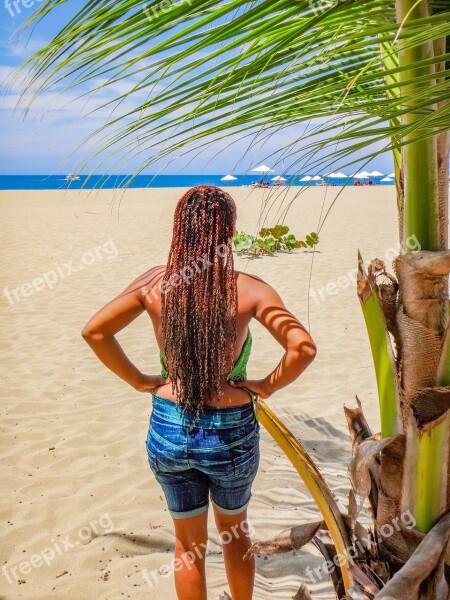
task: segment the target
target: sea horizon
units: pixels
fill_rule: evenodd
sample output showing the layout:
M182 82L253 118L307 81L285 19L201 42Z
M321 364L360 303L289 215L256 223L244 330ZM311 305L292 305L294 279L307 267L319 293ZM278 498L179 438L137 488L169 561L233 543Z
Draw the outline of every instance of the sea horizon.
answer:
M86 175L80 174L76 180L67 180L65 175L0 175L0 190L58 190L71 189L75 190L84 189L121 189L129 185L130 188L187 188L199 185L214 185L220 187L237 187L248 186L261 180L261 174L246 174L236 175L236 180L228 181L222 181L223 174L217 175L191 174L187 175L170 175L166 174L154 175L138 175L131 181L132 175L115 174L111 175ZM285 185L300 187L321 185L316 181L300 181L306 174L299 175L283 175L286 179ZM353 177L346 178L326 178L328 185L344 185L347 181L349 185L353 185ZM271 180L278 175L273 173L263 176L264 181L270 183L272 187L277 182ZM395 181L387 182L381 182L381 176L370 178L378 185L393 185Z

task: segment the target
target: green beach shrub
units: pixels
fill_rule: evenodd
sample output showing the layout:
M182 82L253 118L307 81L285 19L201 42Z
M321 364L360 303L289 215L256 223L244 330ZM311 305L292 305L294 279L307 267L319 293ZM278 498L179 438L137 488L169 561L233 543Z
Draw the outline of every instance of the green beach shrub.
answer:
M316 232L312 232L303 240L298 239L291 233L289 233L289 226L278 224L271 228L262 228L256 236L244 231L240 231L235 234L233 242L233 250L239 253L243 253L256 255L265 254L272 254L278 251L291 251L298 248L311 248L318 244L319 240L319 236Z

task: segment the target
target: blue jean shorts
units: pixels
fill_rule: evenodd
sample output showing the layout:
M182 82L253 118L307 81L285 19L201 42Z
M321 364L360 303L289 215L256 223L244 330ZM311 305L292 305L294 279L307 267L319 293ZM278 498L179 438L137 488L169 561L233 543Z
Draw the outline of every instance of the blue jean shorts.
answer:
M176 518L186 518L199 515L208 510L210 494L212 503L218 511L227 514L236 514L248 507L252 494L252 484L258 471L260 456L259 442L260 438L260 425L258 421L253 397L250 403L240 406L221 408L204 407L204 414L195 420L174 401L153 395L153 405L146 443L149 466L163 490L171 517Z

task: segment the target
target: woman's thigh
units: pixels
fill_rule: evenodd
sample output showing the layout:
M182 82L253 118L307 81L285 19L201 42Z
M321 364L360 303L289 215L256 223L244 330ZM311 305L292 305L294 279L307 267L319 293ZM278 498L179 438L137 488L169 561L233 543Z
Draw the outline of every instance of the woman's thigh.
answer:
M170 423L164 423L160 420L152 418L150 424L146 442L146 446L149 465L156 479L161 486L166 498L169 512L173 518L187 518L197 516L208 510L209 500L209 480L207 476L189 465L186 449L186 435L181 426Z
M260 459L260 426L251 410L243 412L246 416L242 419L242 412L234 424L230 418L229 427L214 429L194 429L188 439L188 460L191 467L208 476L210 495L215 509L226 514L237 514L247 507L252 495L252 485L258 470Z
M211 499L217 511L227 514L237 514L247 507L252 496L252 486L258 471L260 460L260 437L258 425L242 437L238 444L231 443L231 447L221 449L223 458L227 457L227 470L223 473L212 472L206 456L206 465L200 467L209 476Z

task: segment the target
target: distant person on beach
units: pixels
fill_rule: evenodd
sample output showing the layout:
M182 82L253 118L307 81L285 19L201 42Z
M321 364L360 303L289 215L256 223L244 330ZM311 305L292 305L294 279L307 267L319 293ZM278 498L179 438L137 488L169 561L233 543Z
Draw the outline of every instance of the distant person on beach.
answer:
M234 269L233 238L236 231L236 206L229 194L213 186L198 186L186 192L176 206L171 244L167 264L155 266L133 281L124 291L98 311L84 327L82 335L100 360L114 373L138 391L152 394L152 410L145 444L150 468L163 491L174 526L175 538L174 578L178 600L207 600L205 562L208 539L207 522L210 499L222 544L226 573L233 600L251 600L254 586L255 559L242 560L251 545L247 516L247 511L260 461L260 425L258 419L258 398L266 399L298 378L315 357L316 347L310 335L299 321L286 307L276 290L260 278ZM161 374L145 375L129 360L116 339L115 335L145 311L149 315L160 352ZM277 366L262 379L247 379L246 369L252 342L249 324L253 318L263 325L284 349L284 354Z

